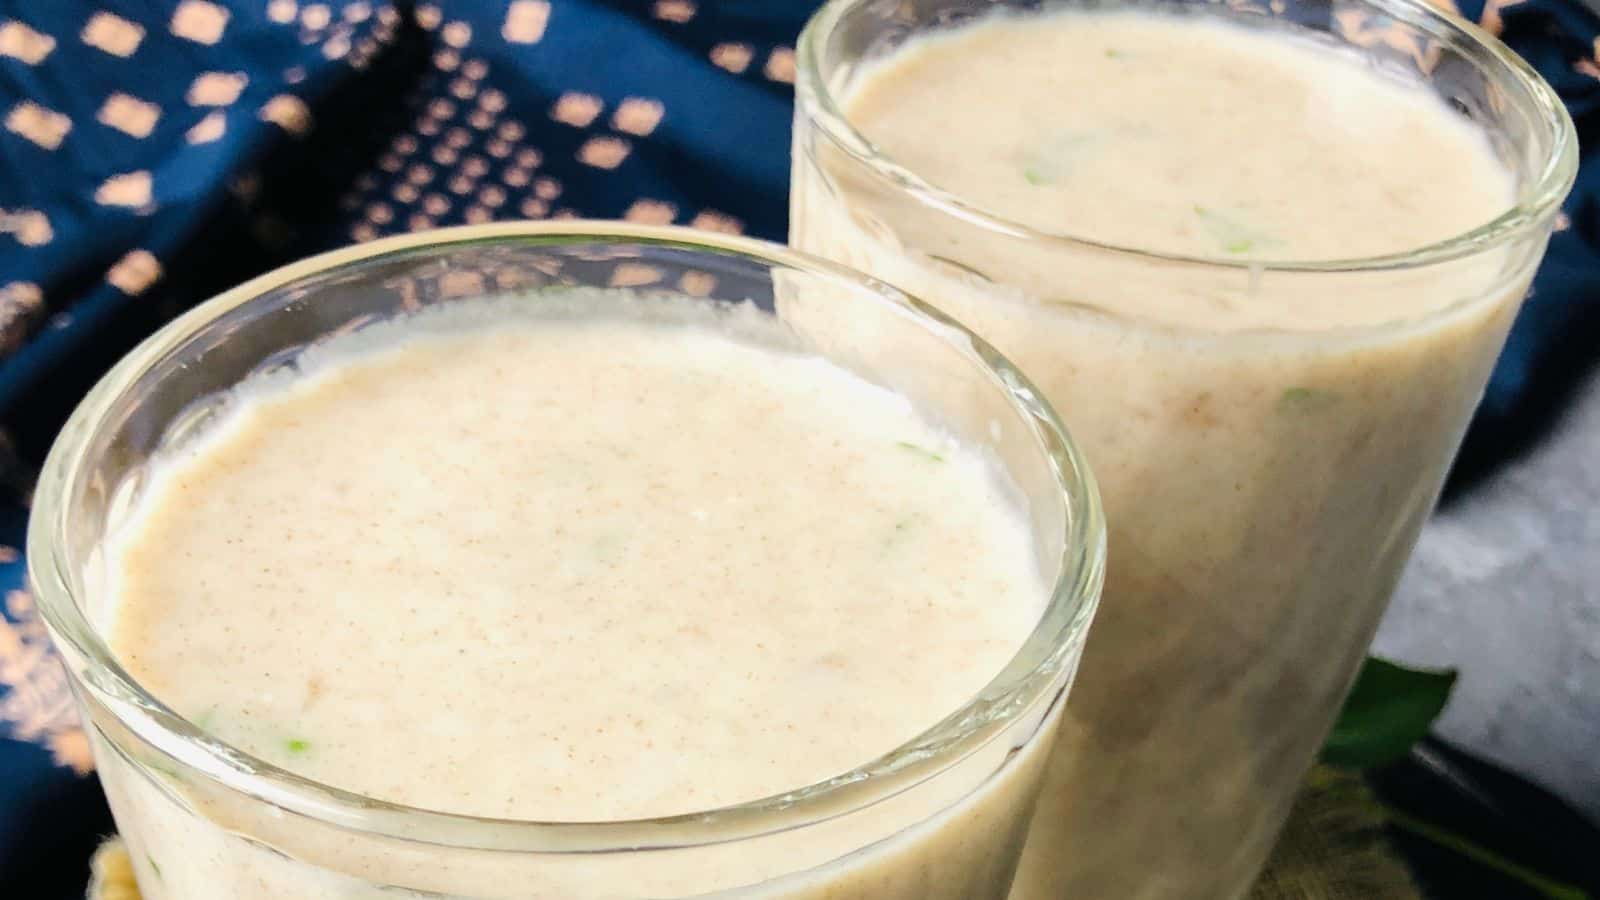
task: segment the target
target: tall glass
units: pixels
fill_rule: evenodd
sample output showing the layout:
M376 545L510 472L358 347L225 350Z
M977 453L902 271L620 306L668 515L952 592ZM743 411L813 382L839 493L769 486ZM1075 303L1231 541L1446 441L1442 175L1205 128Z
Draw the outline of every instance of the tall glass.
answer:
M795 246L851 265L915 293L972 326L1022 367L1060 411L1095 465L1111 530L1105 600L1065 720L1013 895L1020 900L1227 898L1243 894L1265 859L1352 679L1442 481L1546 243L1553 218L1576 173L1573 124L1548 86L1507 48L1472 26L1411 0L1298 0L1146 3L955 0L835 0L816 14L799 41L791 236ZM908 40L1008 6L1012 16L1035 16L1065 8L1135 8L1205 17L1349 48L1384 69L1409 71L1485 132L1518 186L1515 206L1481 228L1420 249L1372 259L1271 264L1164 256L1037 230L992 214L971 199L950 194L889 158L852 127L844 100L870 66ZM1423 293L1427 315L1308 330L1219 331L1157 323L1125 313L1153 291L1206 302L1247 295L1309 306ZM974 127L953 110L945 128Z
M198 307L146 340L90 393L61 434L40 478L29 535L30 573L44 617L69 670L102 779L146 900L441 897L550 898L745 896L796 898L1003 898L1010 884L1043 767L1100 587L1104 535L1094 485L1052 412L1008 363L959 325L897 291L777 245L684 230L595 223L489 225L394 238L321 256L263 276ZM707 306L750 301L805 347L907 397L959 437L992 454L1024 502L1051 599L1036 629L1005 669L977 696L907 745L835 778L741 805L653 820L549 823L482 819L385 803L307 780L225 744L176 713L132 679L102 637L108 611L106 535L125 520L147 482L150 460L216 415L225 391L254 374L294 365L297 355L325 339L427 307L498 294L528 304L567 297L571 286L618 286L641 297L699 297Z

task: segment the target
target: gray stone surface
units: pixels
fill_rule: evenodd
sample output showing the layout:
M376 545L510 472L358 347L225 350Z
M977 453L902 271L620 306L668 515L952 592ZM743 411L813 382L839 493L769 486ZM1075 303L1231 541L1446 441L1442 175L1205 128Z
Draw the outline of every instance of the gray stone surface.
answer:
M1374 652L1401 662L1459 668L1460 680L1437 730L1442 737L1540 782L1600 822L1600 377L1595 377L1545 443L1439 513L1427 527L1378 636Z

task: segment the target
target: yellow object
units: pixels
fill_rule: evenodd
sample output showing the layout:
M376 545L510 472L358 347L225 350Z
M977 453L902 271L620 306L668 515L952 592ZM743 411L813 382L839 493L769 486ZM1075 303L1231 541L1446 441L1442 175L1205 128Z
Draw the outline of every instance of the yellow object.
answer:
M122 842L116 838L111 838L101 845L90 862L92 875L88 896L91 900L140 900L141 895L134 877L131 861Z

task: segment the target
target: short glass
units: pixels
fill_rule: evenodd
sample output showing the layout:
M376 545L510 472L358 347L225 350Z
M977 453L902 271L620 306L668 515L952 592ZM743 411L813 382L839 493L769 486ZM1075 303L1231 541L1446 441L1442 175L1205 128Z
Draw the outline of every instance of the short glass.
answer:
M30 574L40 608L68 668L105 788L146 900L427 897L554 898L729 896L871 898L1002 898L1010 884L1043 767L1103 578L1103 525L1093 482L1053 413L1009 363L955 322L894 289L777 245L681 229L575 222L489 225L392 238L316 257L261 277L189 311L144 342L95 387L61 433L39 481L29 535ZM306 780L225 744L176 714L127 675L101 635L107 612L105 536L129 515L156 455L215 416L221 394L251 375L291 365L300 353L326 339L428 307L489 295L535 304L574 286L622 286L640 296L695 297L707 305L751 301L805 347L905 396L961 438L992 453L1023 498L1051 599L1037 627L1006 668L978 695L910 743L835 778L746 804L652 820L556 823L483 819L388 804Z
M1146 3L1012 0L834 0L816 14L799 40L791 218L792 243L903 287L970 325L1022 367L1060 411L1095 467L1111 525L1105 601L1068 709L1013 894L1019 900L1238 898L1259 871L1336 714L1451 462L1576 173L1576 140L1571 121L1552 90L1507 47L1462 20L1411 0L1152 0ZM1029 228L939 188L885 155L850 123L843 102L867 69L911 38L950 29L998 8L1026 18L1065 9L1138 9L1216 19L1351 49L1378 67L1412 74L1485 132L1518 186L1515 205L1481 228L1420 249L1372 259L1269 263L1167 256ZM1251 293L1288 304L1336 304L1353 297L1375 301L1404 292L1438 299L1427 315L1324 329L1211 331L1145 320L1125 313L1154 292L1193 298L1196 304ZM953 112L943 128L964 127Z

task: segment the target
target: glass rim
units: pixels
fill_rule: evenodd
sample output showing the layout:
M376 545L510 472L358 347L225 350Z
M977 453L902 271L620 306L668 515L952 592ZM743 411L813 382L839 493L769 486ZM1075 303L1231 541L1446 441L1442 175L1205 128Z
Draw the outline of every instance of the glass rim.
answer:
M76 682L124 728L165 756L212 781L269 805L342 829L461 849L548 853L591 853L683 848L748 840L809 826L868 808L936 777L997 738L1023 712L1061 699L1049 694L1067 654L1088 628L1097 602L1105 558L1105 522L1095 481L1075 443L1041 392L1006 359L965 326L905 292L837 264L771 242L680 227L577 220L481 224L399 235L319 254L258 276L194 307L151 334L101 378L78 405L55 441L40 473L27 533L28 578L43 618ZM1027 425L1065 503L1059 570L1038 623L1002 671L974 696L905 744L830 779L744 803L659 817L596 821L543 821L472 816L378 800L300 776L217 740L158 700L124 669L76 600L87 592L70 548L70 507L107 417L152 367L240 305L306 279L386 258L448 248L496 243L535 246L602 244L657 246L752 262L822 277L850 289L849 303L871 298L968 357Z
M1553 88L1527 62L1497 38L1465 19L1447 14L1419 0L1357 0L1401 22L1461 47L1481 71L1497 71L1526 90L1541 124L1552 134L1551 148L1535 178L1519 190L1515 203L1495 218L1472 229L1423 246L1385 254L1338 259L1260 260L1164 253L1146 248L1102 242L1077 234L1036 228L1000 215L935 185L896 160L864 136L849 120L823 74L820 46L840 25L845 16L878 0L828 0L806 23L797 42L796 107L849 160L943 214L965 221L979 228L1021 240L1103 252L1149 262L1251 272L1326 273L1412 269L1457 260L1510 241L1545 225L1567 196L1577 175L1578 149L1574 122Z

